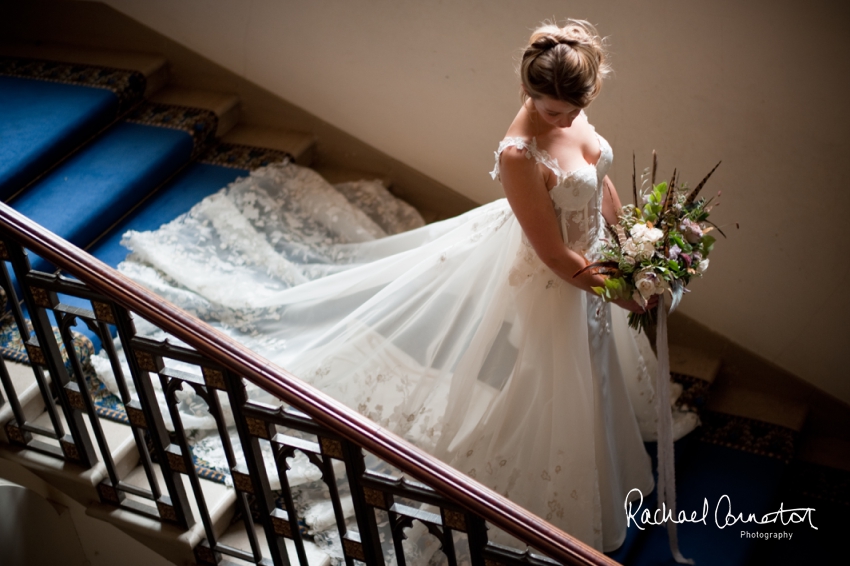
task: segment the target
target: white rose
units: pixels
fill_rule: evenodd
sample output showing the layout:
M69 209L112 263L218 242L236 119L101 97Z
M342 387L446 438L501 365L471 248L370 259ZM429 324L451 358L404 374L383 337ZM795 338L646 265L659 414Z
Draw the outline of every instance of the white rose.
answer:
M660 240L663 236L663 231L657 228L652 228L647 230L644 237L645 241L650 243L654 243Z
M633 257L637 257L640 252L640 247L636 243L633 238L628 238L622 245L622 249L624 253L628 256Z
M638 290L642 297L647 298L653 295L655 286L653 282L646 278L636 279L636 286Z
M709 265L709 259L704 259L699 262L699 263L697 267L697 271L698 273L702 273L707 270L707 269Z
M646 269L637 273L635 280L635 286L645 300L653 295L663 293L666 287L665 281L652 270Z
M637 241L633 238L627 239L622 248L624 253L628 256L641 260L650 258L655 251L652 242L641 241Z
M648 228L646 224L640 223L635 223L629 232L630 234L635 240L642 241L646 232Z
M646 242L653 243L659 241L663 236L663 231L657 228L651 228L646 225L647 224L637 223L631 228L630 232L631 236L638 242Z

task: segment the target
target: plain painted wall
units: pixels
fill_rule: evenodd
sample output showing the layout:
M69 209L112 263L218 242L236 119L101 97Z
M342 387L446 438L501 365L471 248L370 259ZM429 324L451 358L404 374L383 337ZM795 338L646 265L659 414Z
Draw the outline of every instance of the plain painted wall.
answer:
M625 200L630 200L631 152L638 155L638 170L647 165L652 148L659 151L662 176L669 176L674 165L693 186L719 159L724 161L706 191L723 190L723 199L713 218L727 228L730 239L719 241L706 278L693 285L681 308L687 315L846 402L850 402L850 380L843 360L849 343L847 283L850 268L845 243L850 201L846 180L850 175L847 94L850 90L850 3L821 0L648 0L642 1L394 0L106 0L108 4L480 203L502 197L500 186L489 179L494 150L519 106L518 85L513 66L533 26L547 16L589 18L610 41L616 73L587 113L615 150L615 164L611 176Z

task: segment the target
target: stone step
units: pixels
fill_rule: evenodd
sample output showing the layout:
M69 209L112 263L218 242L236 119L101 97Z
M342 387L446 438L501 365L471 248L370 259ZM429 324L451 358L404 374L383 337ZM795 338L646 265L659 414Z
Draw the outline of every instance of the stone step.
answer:
M24 414L28 420L33 420L44 412L44 402L40 392L31 366L25 364L4 359L2 362L10 376L13 387ZM9 443L5 428L5 424L14 418L10 403L7 402L0 407L0 443ZM51 379L46 375L48 384Z
M316 156L316 139L314 135L309 133L296 132L279 129L239 124L222 137L223 142L271 149L286 152L293 156L297 164L307 166L312 164Z
M392 181L388 177L378 174L352 169L341 168L323 165L312 168L331 184L335 184L363 180L379 180L386 188L391 189Z
M781 426L798 433L802 430L808 411L808 405L794 400L761 392L734 386L726 386L714 387L706 408L711 411L737 416Z
M51 456L15 445L0 445L0 457L21 465L56 487L63 493L87 507L86 514L112 524L175 563L193 563L193 550L206 536L200 517L198 503L187 475L181 475L195 524L186 531L157 518L155 504L149 499L126 493L126 508L101 503L96 486L109 477L102 461L87 469ZM138 451L129 426L105 419L99 419L119 477L125 484L150 490L143 466L139 465ZM201 489L215 535L221 536L229 527L235 508L235 490L220 483L199 479ZM51 428L48 414L44 411L32 423L45 428ZM152 468L161 490L166 490L159 464L153 464ZM59 443L55 439L34 435L40 442L59 448ZM90 421L86 420L87 430L96 446ZM67 430L66 421L59 410L59 419ZM138 511L146 507L153 516Z
M24 466L55 486L70 497L85 505L100 499L96 487L108 477L107 469L101 460L87 469L59 458L13 444L0 445L0 456ZM119 479L125 477L138 465L139 455L130 427L126 425L105 419L99 419ZM52 429L50 417L47 412L43 412L31 423L46 429ZM48 445L59 448L59 441L33 433L34 438ZM96 452L99 452L90 421L85 419L85 423ZM67 424L60 408L56 406L59 419L67 434Z
M162 88L168 81L168 62L162 55L127 51L98 49L55 43L42 44L22 43L0 45L0 56L40 59L61 62L132 70L141 72L146 78L146 85L145 96L150 97Z
M174 525L132 510L96 502L90 504L87 511L88 515L112 524L164 557L176 564L195 564L193 549L206 538L204 527L200 519L197 501L193 493L188 476L181 475L195 522L187 531ZM199 479L201 489L215 534L220 537L228 529L235 507L236 494L233 489L222 484L206 480ZM139 466L128 474L124 481L129 484L147 488L148 484L143 467ZM160 486L164 490L161 470L158 464L153 464L153 470ZM151 501L128 494L127 499L150 506Z
M669 345L670 359L670 369L671 373L684 375L701 379L709 384L713 383L719 372L722 362L720 358L696 349L672 343Z
M251 553L251 547L246 529L242 521L236 521L219 540L220 543ZM309 566L329 566L331 562L330 556L310 541L304 540L304 547ZM266 560L271 563L264 530L255 524L254 529L260 550ZM300 564L297 553L295 542L287 538L285 542L290 564ZM235 565L246 565L250 563L227 556L226 561Z

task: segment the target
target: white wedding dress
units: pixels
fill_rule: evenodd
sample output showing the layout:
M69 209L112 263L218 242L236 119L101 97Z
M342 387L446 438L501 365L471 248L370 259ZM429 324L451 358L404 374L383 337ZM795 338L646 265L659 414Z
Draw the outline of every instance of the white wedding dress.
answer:
M410 210L374 183L334 188L309 169L290 164L264 167L197 204L189 213L153 232L126 234L124 244L133 251L119 270L217 327L309 383L597 549L610 551L623 543L626 527L623 500L633 487L647 494L654 488L650 461L641 440L654 432L652 389L646 363L654 363L644 337L640 343L626 326L625 313L561 280L534 254L505 198L451 219L401 232L416 223ZM593 259L604 232L601 183L613 160L610 146L602 137L599 163L567 173L531 140L507 139L500 144L493 178L498 178L498 156L504 148L515 145L559 175L551 194L567 246ZM215 430L211 417L188 409L186 416L197 430ZM101 359L96 369L109 385L109 366ZM205 458L215 460L214 447Z

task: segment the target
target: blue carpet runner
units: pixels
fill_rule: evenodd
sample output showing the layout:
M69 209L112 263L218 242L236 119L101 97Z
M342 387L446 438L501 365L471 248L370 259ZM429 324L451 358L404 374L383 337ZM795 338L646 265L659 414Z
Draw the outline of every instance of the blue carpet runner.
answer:
M0 200L6 200L27 183L117 118L119 114L141 100L145 89L146 79L141 73L130 71L36 60L0 58Z
M217 120L214 114L207 111L148 103L140 107L13 200L12 207L71 243L84 248L116 222L190 160L211 139ZM41 270L53 270L43 260L31 258L32 267Z
M832 468L802 461L794 461L789 466L783 479L781 488L772 505L772 509L779 509L780 502L785 509L812 508L813 523L817 530L806 528L793 528L794 535L791 540L778 540L762 539L756 541L754 554L750 564L754 566L792 564L844 564L848 562L846 546L846 533L847 517L850 513L850 471ZM791 530L789 526L775 525L764 532L779 532Z

